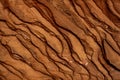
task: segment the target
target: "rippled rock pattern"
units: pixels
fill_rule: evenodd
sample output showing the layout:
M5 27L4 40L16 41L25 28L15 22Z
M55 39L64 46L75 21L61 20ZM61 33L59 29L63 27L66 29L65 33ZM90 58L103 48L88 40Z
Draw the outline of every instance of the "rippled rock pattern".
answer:
M120 80L120 0L0 0L0 80Z

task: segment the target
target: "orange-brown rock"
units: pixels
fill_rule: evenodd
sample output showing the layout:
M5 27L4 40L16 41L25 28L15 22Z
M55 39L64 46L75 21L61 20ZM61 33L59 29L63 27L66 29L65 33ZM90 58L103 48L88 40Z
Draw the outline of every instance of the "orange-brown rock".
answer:
M120 23L120 0L0 0L0 80L120 80Z

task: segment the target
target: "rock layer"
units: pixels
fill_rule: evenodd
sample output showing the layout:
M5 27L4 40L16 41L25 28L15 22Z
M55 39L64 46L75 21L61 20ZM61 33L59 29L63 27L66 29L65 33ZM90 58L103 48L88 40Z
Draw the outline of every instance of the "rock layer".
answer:
M120 65L120 8L119 10L120 0L0 0L0 80L120 80Z

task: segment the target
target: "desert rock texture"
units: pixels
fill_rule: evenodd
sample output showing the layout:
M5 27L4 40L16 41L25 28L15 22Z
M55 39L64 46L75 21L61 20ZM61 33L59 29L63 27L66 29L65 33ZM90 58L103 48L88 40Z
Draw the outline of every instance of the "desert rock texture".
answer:
M120 80L120 0L0 0L0 80Z

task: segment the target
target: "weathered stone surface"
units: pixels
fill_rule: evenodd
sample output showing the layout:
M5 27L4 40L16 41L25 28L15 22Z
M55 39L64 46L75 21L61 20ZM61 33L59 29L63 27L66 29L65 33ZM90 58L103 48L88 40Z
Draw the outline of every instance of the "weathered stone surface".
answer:
M0 0L0 80L120 80L120 23L120 0Z

